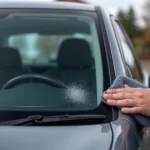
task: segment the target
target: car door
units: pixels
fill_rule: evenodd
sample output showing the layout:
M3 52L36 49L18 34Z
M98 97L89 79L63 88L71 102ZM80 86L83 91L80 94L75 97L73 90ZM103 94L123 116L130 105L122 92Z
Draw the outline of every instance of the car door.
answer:
M116 20L114 18L113 23L116 34L117 40L118 38L118 44L120 48L120 52L122 53L122 58L124 62L124 63L128 68L133 78L144 84L148 84L149 83L145 83L145 79L143 71L141 65L135 52L135 50L130 39L129 38L125 30L121 24ZM141 136L142 143L141 144L141 149L149 149L150 145L150 128L146 128L140 133L142 133Z

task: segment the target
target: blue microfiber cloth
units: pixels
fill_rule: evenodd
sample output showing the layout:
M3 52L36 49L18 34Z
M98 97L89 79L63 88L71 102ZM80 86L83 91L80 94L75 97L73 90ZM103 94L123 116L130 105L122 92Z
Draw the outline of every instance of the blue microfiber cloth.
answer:
M145 88L149 88L145 86L144 85L137 81L124 76L120 76L116 77L116 78L113 83L110 87L109 89L114 89L123 88L124 86L124 84L126 84L131 87L134 88L140 88L138 87ZM141 115L137 115L139 114L135 115L131 115L137 122L139 124L143 127L150 127L150 117L145 116ZM106 99L105 101L103 97L102 96L102 101L106 104L108 105ZM104 94L106 93L105 91Z

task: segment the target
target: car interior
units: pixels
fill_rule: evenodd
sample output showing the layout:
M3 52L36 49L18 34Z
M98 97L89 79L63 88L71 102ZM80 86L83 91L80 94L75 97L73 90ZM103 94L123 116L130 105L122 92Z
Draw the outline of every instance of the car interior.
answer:
M39 67L39 72L34 71L34 68L31 63L31 69L29 64L27 68L22 65L21 61L21 57L18 50L14 48L7 47L3 48L1 48L0 53L0 76L1 74L0 83L0 87L1 87L9 80L14 77L24 74L33 73L37 73L42 72L43 75L48 75L58 79L62 81L67 84L72 84L70 83L75 82L77 84L81 84L80 81L83 81L83 85L84 85L91 89L94 93L94 85L95 81L94 70L92 67L92 57L90 48L89 44L85 41L81 39L77 39L73 38L72 39L68 39L64 41L60 47L60 48L57 60L58 67L54 67L52 63L52 67L50 67L50 63L48 67L43 65L43 67L40 71L40 66ZM41 71L44 67L44 72ZM93 81L88 79L90 78L91 79L92 77ZM76 46L78 46L78 49L76 49ZM36 65L36 68L38 68L38 65Z
M81 20L80 18L74 16L63 19L51 17L49 21L46 16L39 25L40 18L33 14L34 19L28 15L17 16L16 14L12 15L9 15L5 18L0 19L0 30L1 34L0 39L0 86L2 90L0 92L0 99L3 98L3 106L15 106L13 107L15 110L17 105L22 111L24 106L53 106L54 109L59 106L66 106L64 108L72 109L72 106L78 110L87 109L91 109L97 106L97 92L95 64L95 60L91 44L88 39L84 35L91 36L91 29L88 21ZM37 85L39 84L43 84L43 82L39 83L30 79L26 82L25 80L18 83L17 82L13 89L9 86L5 86L6 83L15 78L22 75L39 75L43 76L59 81L69 87L67 93L62 91L63 89L53 86L51 87L47 85ZM40 45L37 50L37 47L39 43L33 47L25 47L34 43L36 38L42 37L42 36L46 37L47 43L45 44L45 40L41 41ZM50 48L53 43L57 45L57 49L53 50L55 54L54 58L49 59L49 55L53 55ZM12 101L6 103L4 99L10 99L10 97L15 97L15 103ZM67 102L71 99L76 103L78 103L78 106L72 105ZM85 97L87 101L92 98L92 102L85 105L84 101ZM25 97L30 100L26 102L22 95L26 95ZM49 40L47 39L54 36L54 40ZM53 101L49 101L49 97L53 97ZM46 51L44 55L40 54L45 51ZM46 100L41 101L41 97ZM27 40L21 40L22 37ZM65 96L65 102L62 100ZM46 47L49 43L50 47ZM62 39L57 41L60 37ZM39 55L35 53L38 51ZM35 52L33 54L33 48ZM79 36L75 35L79 34Z
M27 112L25 113L34 112L73 112L86 112L94 110L103 111L103 109L99 109L98 107L101 102L101 96L104 89L103 73L100 50L97 34L93 21L90 17L74 15L70 16L66 15L59 17L55 15L46 16L33 14L28 14L11 14L4 18L0 18L0 79L0 103L1 119L4 120L10 119L11 116L9 112ZM17 120L18 113L15 114ZM2 115L4 111L5 116ZM111 113L111 110L107 112ZM104 78L109 82L108 79Z
M0 80L0 87L2 88L3 85L12 78L13 78L19 75L29 73L29 71L28 70L23 68L21 61L21 58L19 53L18 50L17 50L13 48L1 48L0 53L0 77L1 75Z

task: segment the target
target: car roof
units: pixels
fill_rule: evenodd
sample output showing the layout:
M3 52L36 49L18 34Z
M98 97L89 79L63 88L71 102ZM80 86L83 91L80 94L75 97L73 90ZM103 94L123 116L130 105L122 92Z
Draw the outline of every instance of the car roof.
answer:
M27 2L23 1L23 2L16 1L10 2L0 1L0 8L24 8L26 9L31 8L35 9L33 8L46 9L60 9L75 10L80 10L95 11L95 9L94 5L88 4L79 3L63 2Z

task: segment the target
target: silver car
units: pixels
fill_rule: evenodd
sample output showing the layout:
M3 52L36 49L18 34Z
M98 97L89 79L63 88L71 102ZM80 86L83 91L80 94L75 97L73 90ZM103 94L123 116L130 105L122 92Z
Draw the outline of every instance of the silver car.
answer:
M141 148L142 140L141 128L132 117L121 113L119 109L103 104L101 98L105 90L109 88L115 78L120 75L136 79L146 85L149 86L149 77L146 71L143 70L134 52L134 48L125 31L121 25L115 17L107 13L102 7L85 4L61 3L55 3L45 2L41 3L27 2L14 2L10 3L4 2L0 2L0 84L1 88L0 93L0 150L81 150L137 150ZM148 132L144 136L149 136Z

